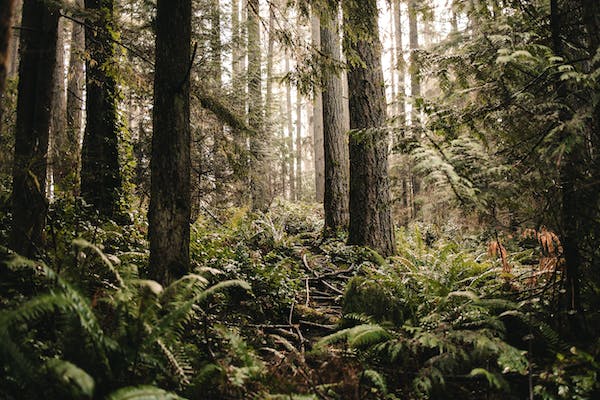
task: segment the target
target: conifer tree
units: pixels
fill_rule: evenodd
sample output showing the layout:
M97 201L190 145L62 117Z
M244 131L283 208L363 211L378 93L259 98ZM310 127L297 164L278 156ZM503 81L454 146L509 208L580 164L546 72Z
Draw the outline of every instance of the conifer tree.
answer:
M346 55L350 65L348 75L350 120L349 154L350 164L349 237L347 243L371 247L386 257L395 252L394 234L391 213L388 176L388 135L385 130L386 108L383 73L381 63L381 46L378 35L378 9L376 0L346 0L342 2L344 15L344 43Z
M52 91L54 83L54 72L56 57L56 47L59 13L43 0L26 0L23 5L22 24L30 28L22 31L20 39L20 59L16 127L13 172L12 208L13 214L11 237L11 248L26 256L34 256L43 242L43 232L46 220L47 202L45 193L48 147L52 102Z
M191 205L190 172L191 168L190 143L190 82L191 54L191 0L159 0L157 4L156 37L156 58L155 63L153 125L151 169L151 195L149 211L150 277L163 284L167 284L188 272L190 259L189 252Z

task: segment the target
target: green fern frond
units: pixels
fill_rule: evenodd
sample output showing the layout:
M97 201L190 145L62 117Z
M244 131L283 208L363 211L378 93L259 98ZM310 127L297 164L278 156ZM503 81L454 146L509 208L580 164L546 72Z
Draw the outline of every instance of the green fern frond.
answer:
M387 386L384 377L376 371L371 369L363 370L362 377L366 379L371 382L371 384L385 395L387 392Z
M67 361L55 358L52 358L46 362L46 370L62 385L63 385L74 398L79 398L83 397L92 399L95 385L93 378L85 371L73 364Z
M153 386L138 386L136 387L128 387L120 389L107 396L106 400L185 400L185 399L175 394Z
M251 290L250 285L244 281L240 280L227 280L219 283L204 290L197 294L192 298L180 304L164 316L155 324L148 327L149 334L145 340L146 345L152 344L166 335L173 335L177 336L177 333L183 326L193 315L194 306L207 298L211 295L227 288L236 287L240 287L246 290Z
M388 331L379 325L368 324L370 325L360 325L351 329L348 341L349 346L353 348L365 348L381 342L390 338L390 335Z
M380 326L375 324L363 324L351 328L343 329L334 333L324 337L318 341L316 347L320 347L344 341L352 348L359 348L371 346L390 338L390 334L387 330Z
M125 283L120 274L108 257L100 248L94 245L83 239L75 239L72 243L74 247L81 251L89 250L98 257L106 268L112 275L116 282L118 287L121 288L125 286Z
M172 372L179 380L181 385L188 385L190 382L189 375L192 369L189 363L181 357L181 354L178 354L170 349L162 340L158 339L156 343L161 352L167 361L170 369Z

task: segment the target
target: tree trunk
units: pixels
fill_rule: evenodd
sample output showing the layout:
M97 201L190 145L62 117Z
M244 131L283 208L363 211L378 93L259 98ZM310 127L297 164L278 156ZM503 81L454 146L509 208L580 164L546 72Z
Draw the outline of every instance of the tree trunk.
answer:
M348 226L348 182L349 176L348 145L344 123L342 83L339 73L327 72L323 75L322 89L323 111L324 163L325 172L324 197L325 231L333 233L342 230L346 230ZM341 61L340 41L338 34L339 22L338 22L337 8L321 16L320 30L322 54L336 64Z
M581 282L582 276L581 267L583 259L579 246L580 238L585 237L585 229L586 223L584 213L579 206L583 203L580 171L583 161L580 155L583 150L580 143L573 140L571 136L578 134L568 131L568 126L563 126L561 137L562 143L572 143L564 153L560 165L559 175L562 200L560 219L561 240L565 265L565 302L563 311L568 314L569 331L576 337L580 337L584 333L583 312L581 305ZM563 45L561 35L562 27L561 12L558 6L558 0L550 0L551 9L550 24L552 36L553 51L556 56L563 57ZM567 87L565 82L557 79L556 85L557 101L561 104L566 103L567 93ZM560 123L566 123L573 117L566 108L560 108L559 115Z
M315 171L315 197L317 202L323 203L324 199L325 183L324 171L325 167L323 133L323 103L321 89L320 87L315 87L313 95L313 132L314 165ZM319 17L314 10L311 13L311 29L312 45L315 51L320 51L321 47L320 26Z
M385 131L386 103L384 88L384 81L381 63L381 46L378 35L378 12L376 0L347 0L343 2L345 26L345 41L347 54L352 54L359 58L360 62L351 62L348 75L349 91L350 123L349 153L350 157L350 203L349 244L367 246L379 252L385 257L394 253L395 248L387 170L388 166L388 135Z
M286 86L286 102L287 124L288 137L287 140L287 148L286 159L288 163L289 183L289 199L293 201L296 197L296 180L294 170L294 142L293 119L291 88L291 84L287 81ZM286 51L285 58L285 69L286 73L290 73L290 62L289 55Z
M211 128L213 131L213 167L215 183L215 194L213 200L215 205L220 206L225 206L226 197L225 192L226 188L225 181L226 176L227 156L226 152L227 142L225 137L224 126L222 122L217 120ZM222 86L222 63L221 54L222 50L221 33L221 12L219 0L212 0L211 11L211 55L212 69L215 80L215 87L216 93L220 93Z
M52 103L52 93L56 52L56 44L59 14L57 10L51 9L43 0L25 0L23 7L22 25L28 29L22 29L20 41L20 60L14 157L12 202L13 218L11 236L11 245L14 250L28 257L34 256L42 242L47 209L47 202L44 191L46 179L48 144Z
M247 0L247 11L248 21L247 25L248 35L248 116L249 124L253 131L250 141L250 153L251 157L250 174L250 181L252 200L252 210L265 211L269 204L267 181L268 177L266 150L267 140L263 122L263 115L261 87L261 59L259 13L259 0Z
M121 125L119 121L117 102L118 96L116 78L117 71L114 40L113 9L113 0L85 0L86 9L94 13L92 19L88 20L85 30L86 52L90 55L86 62L86 124L82 151L81 194L87 203L94 205L103 217L114 218L120 209L121 177L118 153L118 141Z
M80 24L74 22L71 33L71 42L69 68L67 87L67 126L66 130L67 134L66 152L63 156L67 164L65 168L69 171L69 178L67 184L75 195L79 193L79 183L80 185L79 173L81 166L81 142L83 122L84 91L85 81L84 65L85 37L84 27ZM76 0L76 5L83 10L84 4L83 0Z
M394 25L394 34L396 50L395 52L396 56L396 67L398 74L397 102L398 104L398 125L402 128L404 127L406 120L406 111L405 98L406 94L405 87L405 82L406 64L404 59L403 42L402 36L403 36L402 28L400 0L394 0L392 6Z
M66 112L65 64L65 51L64 47L65 37L67 33L65 19L60 19L58 28L57 49L53 96L52 119L50 133L50 140L51 162L49 166L51 171L52 183L51 191L48 192L51 199L55 188L63 192L66 188L66 181L70 170L67 156L68 140L66 130Z
M9 46L11 42L12 32L12 18L16 1L14 0L5 0L0 6L0 98L2 97L5 85L5 81L8 74L9 63L10 57ZM0 124L2 120L2 115L0 113Z
M296 191L295 200L299 202L302 198L302 182L303 178L302 165L302 96L300 92L299 88L296 88L296 132L295 145L296 153L295 157L296 165L296 172L295 170L296 178L295 189Z
M418 28L418 24L417 5L416 0L409 0L408 8L409 22L409 35L410 57L410 67L411 89L411 98L413 101L412 115L411 120L414 125L418 111L415 109L415 99L421 96L421 91L420 74L418 62L419 39Z
M264 112L265 114L265 120L264 129L267 137L272 138L274 137L273 116L274 107L273 84L274 54L275 38L275 23L276 21L274 5L269 1L268 44L266 58L266 83L265 106ZM269 186L268 194L269 198L273 198L276 192L273 187L275 171L274 165L271 165L272 160L269 156L266 161L269 178Z
M19 54L19 35L12 28L16 26L20 26L21 22L23 5L23 0L16 0L13 9L12 24L11 29L11 38L9 42L9 56L7 70L7 77L13 77L18 74Z
M191 37L191 0L158 0L157 7L156 34L156 52L154 86L153 130L151 168L151 197L149 211L150 277L163 284L168 284L189 271L189 253L191 201L190 172L191 168L190 145L190 89Z

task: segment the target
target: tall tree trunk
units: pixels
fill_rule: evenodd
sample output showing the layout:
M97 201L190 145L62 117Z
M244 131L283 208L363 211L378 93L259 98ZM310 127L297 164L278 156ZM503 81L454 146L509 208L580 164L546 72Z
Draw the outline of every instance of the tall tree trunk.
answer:
M302 182L303 178L302 163L302 96L299 88L296 88L296 132L295 145L296 153L295 158L296 164L296 168L295 175L296 173L295 194L296 192L295 199L296 201L300 201L302 198Z
M52 103L52 93L56 52L56 44L59 14L58 10L52 9L43 0L25 0L23 7L22 25L27 28L22 30L20 40L20 60L14 157L12 202L13 218L11 236L11 245L14 250L28 257L32 257L43 242L43 233L47 210L47 202L44 191L46 179L48 144Z
M265 211L269 204L267 181L268 177L266 150L267 143L263 120L262 96L261 91L261 59L259 13L259 0L247 0L248 60L248 114L249 124L253 131L250 141L251 164L250 169L250 180L253 210Z
M9 43L9 56L7 64L7 77L13 77L18 74L19 54L19 35L13 31ZM15 0L13 10L12 22L11 31L13 26L20 26L21 22L23 5L23 0Z
M563 255L565 262L565 287L566 291L564 312L567 312L570 331L578 338L583 332L581 298L581 267L583 259L579 246L580 238L585 235L585 227L584 212L580 209L582 190L580 180L581 174L579 170L582 164L581 153L581 144L576 141L572 140L571 136L577 134L568 130L568 126L563 126L563 131L561 137L563 143L570 143L562 158L560 166L560 185L562 197L562 202L560 218L561 240L563 248ZM564 57L563 51L561 11L558 5L558 0L550 0L551 10L550 23L552 36L553 52L560 57ZM567 87L565 82L557 79L556 85L557 101L561 104L566 103L567 93ZM559 112L560 123L565 124L573 117L566 108L561 108Z
M151 169L151 197L149 211L150 277L163 284L168 284L186 273L189 269L189 253L191 202L190 171L191 167L190 144L190 98L191 28L191 0L158 0L157 7L156 34L156 50L154 91L153 127Z
M275 105L274 103L273 88L274 51L275 41L275 12L274 5L269 1L268 44L266 58L266 82L265 105L264 113L265 119L264 129L268 138L273 138L275 130L273 127L273 113ZM273 198L276 192L273 186L275 172L275 168L272 164L272 157L268 157L266 161L269 178L269 198Z
M292 108L293 110L291 90L291 85L288 81L286 84L286 103L287 125L288 138L287 139L287 148L286 159L288 163L289 183L289 199L293 201L296 197L296 180L294 170L294 138ZM286 73L290 73L290 62L289 55L286 50L285 59L285 69Z
M78 194L80 181L79 174L81 167L81 140L82 136L85 77L84 69L85 37L84 26L78 23L73 23L71 34L71 39L70 56L67 89L67 118L66 120L67 126L66 130L67 134L66 152L62 155L65 159L66 167L70 175L67 183L74 194ZM82 10L84 6L84 0L76 0L76 5Z
M8 74L9 62L10 58L9 47L12 35L12 18L16 1L14 0L4 0L0 6L0 98L2 97L5 85L5 81ZM1 121L1 113L0 115L0 123Z
M52 119L50 133L50 142L51 160L49 167L51 172L48 176L52 178L52 192L48 191L50 199L54 190L64 191L66 188L66 180L70 171L69 168L68 158L66 157L68 142L66 130L66 112L65 64L65 38L67 33L66 26L67 19L60 19L58 28L57 49L53 96Z
M325 230L334 233L340 230L346 230L348 226L348 184L349 174L348 145L344 123L342 84L339 72L331 72L325 71L322 84L324 155L325 180L324 187L324 200ZM323 12L320 23L321 48L323 56L327 57L337 64L341 61L340 39L338 33L339 26L337 8Z
M85 32L86 51L89 55L86 64L86 124L82 151L81 194L87 203L94 205L103 217L114 218L120 209L121 176L118 153L119 134L121 127L119 120L117 104L118 94L116 79L117 70L114 39L113 8L113 0L85 0L86 9L94 13L92 18L87 21Z
M413 100L413 104L411 121L414 124L416 118L417 112L414 101L417 98L421 96L421 89L420 74L418 62L419 38L418 29L417 0L409 0L408 8L409 22L409 35L410 57L410 67L411 89L411 99Z
M394 26L394 30L396 62L396 67L398 75L397 101L398 103L398 124L403 128L406 121L406 111L405 98L406 94L405 85L406 64L404 59L403 42L403 36L401 14L400 0L393 0L392 7Z
M316 191L315 193L316 201L322 203L324 200L325 182L324 171L325 167L323 133L323 104L321 88L315 87L313 95L313 111L312 126L314 157L315 179L315 185ZM315 51L320 51L321 47L320 26L319 16L314 9L311 13L311 29L312 45Z
M421 95L421 82L420 69L418 57L418 51L420 47L419 43L418 20L418 8L417 0L409 0L408 6L409 26L410 67L409 69L411 84L411 101L412 105L411 112L411 126L416 127L420 125L420 111L417 106L417 100ZM406 197L410 210L409 219L417 215L417 205L415 201L415 197L420 191L420 183L419 178L412 173L412 166L409 164L407 178L409 181L406 186L409 190ZM420 138L416 137L417 141Z
M385 131L386 105L383 74L381 63L381 46L378 35L378 9L376 0L345 0L343 4L345 29L345 50L359 58L360 62L351 62L348 75L349 91L350 123L349 153L350 157L350 199L349 244L367 246L379 252L385 257L395 253L394 233L391 215L388 175L388 135Z
M227 145L223 123L217 120L211 128L213 131L213 167L215 183L215 195L213 200L216 205L224 206L225 198L225 183L227 158L226 149ZM215 87L216 93L220 93L222 86L222 63L221 54L222 50L221 33L221 12L219 0L212 0L211 9L211 57L212 69L215 81Z
M15 0L5 0L0 6L0 100L4 96L5 82L11 66L10 64L11 52L10 44L12 43L12 23L14 10L16 2ZM1 101L0 103L0 130L1 132L3 117L3 109Z

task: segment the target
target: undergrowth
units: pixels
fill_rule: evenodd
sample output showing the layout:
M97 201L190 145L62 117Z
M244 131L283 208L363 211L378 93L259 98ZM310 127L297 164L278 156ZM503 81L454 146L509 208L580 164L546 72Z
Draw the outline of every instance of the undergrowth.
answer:
M0 387L1 398L126 399L405 399L490 398L591 399L598 395L597 343L586 348L570 343L557 332L551 313L555 288L562 271L540 234L502 239L485 235L462 237L460 227L414 225L397 231L398 255L385 260L372 250L344 245L344 237L323 238L321 217L314 206L277 203L269 213L253 214L242 208L229 211L227 215L199 217L192 226L191 250L192 272L166 288L145 278L147 261L146 227L141 216L129 215L127 224L101 221L83 203L63 200L50 211L50 238L40 260L27 260L3 248L0 306L0 356L3 360ZM306 298L309 278L339 273L349 274L341 299L343 319L334 320ZM297 324L302 318L326 331Z

